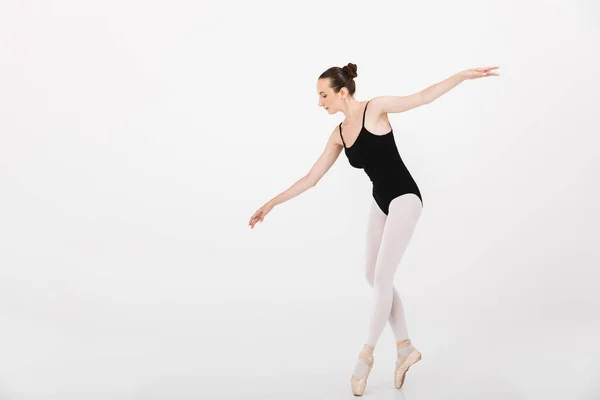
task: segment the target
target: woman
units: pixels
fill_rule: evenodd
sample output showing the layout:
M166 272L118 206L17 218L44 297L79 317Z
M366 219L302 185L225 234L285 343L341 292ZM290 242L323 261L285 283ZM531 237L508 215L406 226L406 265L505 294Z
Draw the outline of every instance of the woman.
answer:
M423 203L419 188L400 157L388 118L388 113L399 113L430 103L465 80L500 75L494 71L498 66L469 69L458 73L417 93L407 96L379 96L367 101L360 102L354 99L357 65L350 63L343 67L332 67L322 73L317 82L319 105L325 108L330 115L342 111L346 118L332 131L324 151L308 173L289 188L272 199L258 209L250 219L249 224L252 228L259 222L277 205L297 196L315 185L330 168L344 149L350 164L356 168L363 169L373 184L372 196L366 234L366 275L368 283L373 287L375 298L366 342L359 354L351 380L353 395L362 395L374 361L373 350L388 320L396 338L397 356L394 379L396 389L402 387L405 375L410 366L421 359L421 354L412 344L408 336L402 303L398 293L393 284L394 275L421 214Z

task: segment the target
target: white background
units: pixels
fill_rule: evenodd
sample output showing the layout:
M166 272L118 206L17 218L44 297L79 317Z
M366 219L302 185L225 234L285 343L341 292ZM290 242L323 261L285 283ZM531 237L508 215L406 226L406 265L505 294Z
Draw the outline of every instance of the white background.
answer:
M599 67L600 9L594 1L458 1L446 2L346 1L293 3L282 1L4 1L0 5L0 399L351 399L350 376L367 333L372 294L363 272L364 234L372 187L364 172L350 167L344 153L316 187L277 207L252 230L247 221L260 206L302 177L319 157L334 126L344 119L319 107L315 81L327 67L358 64L356 100L363 101L379 95L409 95L467 68L498 65L500 76L466 81L431 104L390 117L399 151L423 193L424 211L394 281L405 306L410 336L424 359L410 370L403 390L393 389L394 337L386 326L375 351L375 363L365 395L373 399L600 399L599 227Z

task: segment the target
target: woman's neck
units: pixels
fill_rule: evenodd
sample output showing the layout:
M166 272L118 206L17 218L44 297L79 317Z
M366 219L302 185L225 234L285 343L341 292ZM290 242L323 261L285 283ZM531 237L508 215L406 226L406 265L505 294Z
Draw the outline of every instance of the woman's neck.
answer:
M347 124L358 119L361 111L363 107L364 102L360 102L356 100L349 100L345 106L343 112L346 118L344 122Z

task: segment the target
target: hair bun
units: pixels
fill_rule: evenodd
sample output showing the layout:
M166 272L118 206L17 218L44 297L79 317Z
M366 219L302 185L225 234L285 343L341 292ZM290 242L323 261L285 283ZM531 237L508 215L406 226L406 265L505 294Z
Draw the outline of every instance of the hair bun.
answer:
M357 73L357 68L356 64L350 63L347 64L347 65L342 68L348 73L348 74L351 78L352 79L358 76Z

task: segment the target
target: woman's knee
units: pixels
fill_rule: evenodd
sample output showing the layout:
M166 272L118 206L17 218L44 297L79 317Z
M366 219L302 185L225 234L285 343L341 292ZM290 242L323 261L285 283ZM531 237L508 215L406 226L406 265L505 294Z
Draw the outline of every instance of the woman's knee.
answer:
M388 291L392 292L393 290L393 280L391 279L379 277L380 276L375 276L372 282L373 282L372 285L375 290L380 291Z

